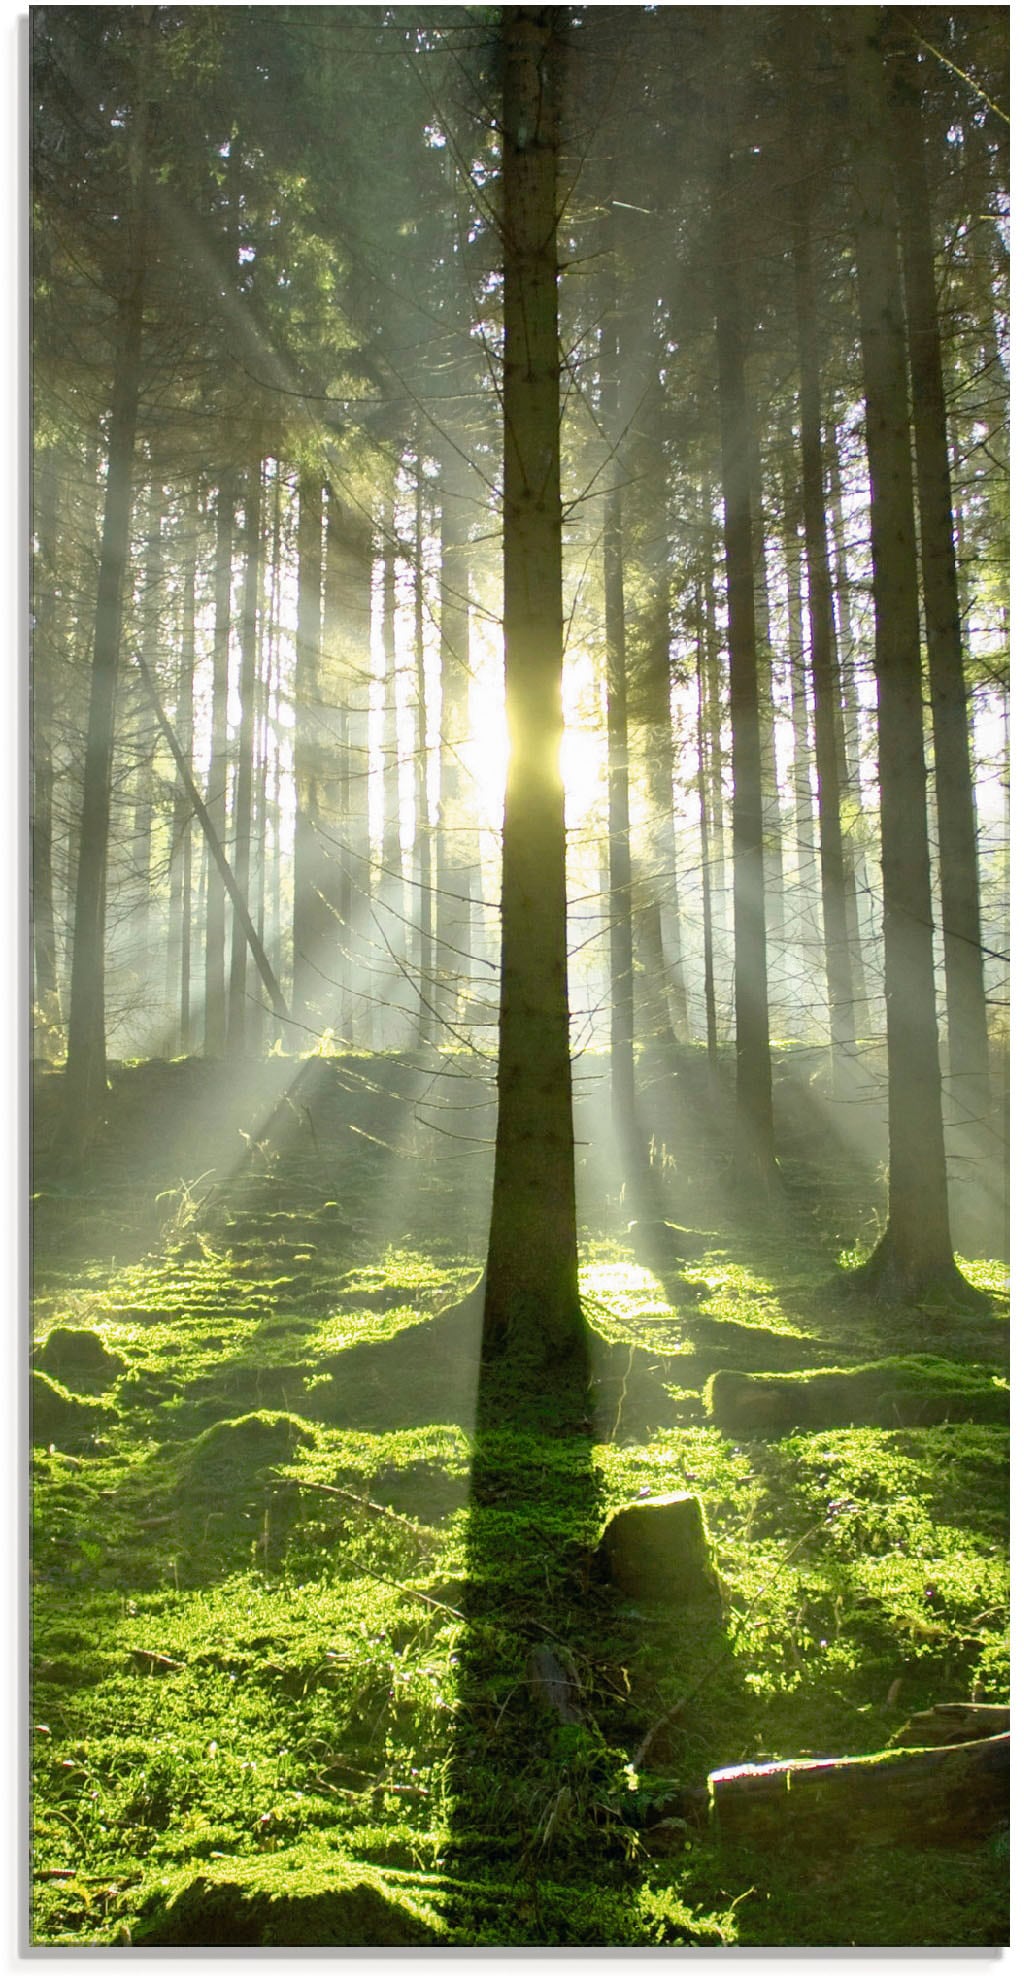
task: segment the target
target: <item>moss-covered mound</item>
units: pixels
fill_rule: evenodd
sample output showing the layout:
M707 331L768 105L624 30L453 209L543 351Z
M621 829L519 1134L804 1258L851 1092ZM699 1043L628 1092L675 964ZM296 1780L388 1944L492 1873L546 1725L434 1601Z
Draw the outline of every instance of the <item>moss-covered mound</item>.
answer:
M293 1414L263 1410L216 1422L199 1434L180 1457L180 1480L182 1487L202 1490L246 1487L272 1467L295 1458L298 1449L314 1445L316 1436L310 1426Z
M37 1368L73 1389L98 1389L110 1385L125 1369L125 1361L120 1355L107 1349L99 1335L90 1329L56 1326L50 1332L34 1354L34 1362Z
M705 1390L705 1406L716 1426L727 1434L766 1437L803 1428L817 1429L833 1426L928 1426L950 1421L972 1421L989 1425L1009 1420L1009 1390L996 1382L988 1368L958 1364L930 1355L908 1355L851 1367L781 1374L724 1370L713 1374Z
M202 1947L324 1947L411 1948L436 1945L438 1937L431 1918L399 1897L373 1874L345 1863L328 1865L282 1854L272 1859L224 1862L182 1882L147 1913L133 1935L133 1946Z
M65 1446L76 1445L86 1440L103 1425L115 1420L114 1410L102 1402L82 1399L43 1372L36 1370L31 1375L30 1409L31 1437L34 1444Z

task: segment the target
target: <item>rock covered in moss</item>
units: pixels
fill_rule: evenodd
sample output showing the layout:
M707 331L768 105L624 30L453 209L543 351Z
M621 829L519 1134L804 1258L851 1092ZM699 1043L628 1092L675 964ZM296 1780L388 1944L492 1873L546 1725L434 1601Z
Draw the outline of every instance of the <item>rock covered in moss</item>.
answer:
M272 1859L226 1861L220 1868L210 1866L178 1886L169 1898L158 1897L133 1932L133 1947L324 1947L415 1948L436 1945L439 1939L432 1917L392 1891L383 1879L354 1863L313 1861L284 1854Z
M182 1478L185 1483L207 1489L217 1482L247 1485L252 1478L279 1464L293 1459L300 1448L313 1446L317 1437L307 1423L289 1412L261 1410L213 1423L195 1438L182 1457Z
M115 1417L113 1409L101 1402L81 1398L41 1371L35 1369L31 1376L30 1409L32 1442L37 1445L72 1445L85 1441L105 1423L111 1422Z
M125 1361L120 1355L109 1350L96 1332L86 1328L58 1326L51 1330L34 1355L34 1363L42 1371L71 1389L100 1388L110 1385L125 1369Z
M688 1602L720 1595L720 1585L712 1557L700 1498L685 1492L673 1492L636 1501L614 1512L606 1524L597 1553L614 1585L628 1596L648 1600L682 1599Z

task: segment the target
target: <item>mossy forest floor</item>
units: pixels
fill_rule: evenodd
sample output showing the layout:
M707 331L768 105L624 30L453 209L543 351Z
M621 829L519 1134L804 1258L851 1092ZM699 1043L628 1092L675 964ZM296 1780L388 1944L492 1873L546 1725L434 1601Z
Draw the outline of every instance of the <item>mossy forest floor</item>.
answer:
M783 1199L759 1215L729 1194L727 1137L697 1056L644 1063L653 1171L669 1226L629 1226L606 1145L600 1065L580 1080L582 1280L595 1342L592 1433L578 1408L479 1383L474 1352L445 1320L435 1347L417 1326L455 1302L479 1273L488 1215L487 1097L462 1059L331 1058L233 1067L187 1061L126 1066L116 1072L108 1124L84 1174L62 1167L56 1072L37 1077L34 1124L33 1940L41 1945L974 1946L1007 1942L1006 1835L946 1850L777 1839L765 1850L728 1850L678 1816L681 1794L722 1765L766 1757L882 1749L911 1713L942 1701L1007 1700L1008 1336L1005 1268L969 1258L964 1271L992 1296L988 1314L887 1307L851 1298L836 1259L871 1241L881 1204L878 1176L849 1154L805 1077L781 1080ZM675 1488L701 1496L723 1595L699 1607L616 1594L592 1562L599 1530L615 1506ZM842 1370L892 1359L944 1361L898 1374L895 1413L872 1374L851 1420L817 1418L811 1400L723 1431L712 1419L714 1373ZM538 1676L545 1647L572 1679L576 1704L563 1721ZM978 1405L912 1406L920 1382L953 1392L959 1371ZM834 1416L843 1386L819 1388Z

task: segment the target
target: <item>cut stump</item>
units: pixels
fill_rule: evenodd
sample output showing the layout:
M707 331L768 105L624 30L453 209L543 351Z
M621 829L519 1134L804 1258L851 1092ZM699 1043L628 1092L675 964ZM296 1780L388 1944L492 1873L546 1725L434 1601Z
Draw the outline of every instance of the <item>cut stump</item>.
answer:
M605 1526L597 1553L615 1587L629 1596L645 1600L705 1599L720 1596L720 1585L713 1562L700 1499L690 1493L674 1492L632 1503L614 1513Z

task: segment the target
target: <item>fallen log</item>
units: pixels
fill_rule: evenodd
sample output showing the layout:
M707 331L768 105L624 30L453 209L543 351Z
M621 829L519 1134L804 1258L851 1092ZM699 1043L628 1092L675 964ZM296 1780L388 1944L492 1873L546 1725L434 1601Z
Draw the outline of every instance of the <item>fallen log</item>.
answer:
M892 1745L920 1748L975 1740L1008 1732L1010 1727L1010 1708L1004 1705L964 1702L938 1703L931 1708L914 1714L891 1739Z
M763 1842L793 1833L816 1848L853 1844L960 1844L980 1840L1009 1820L1010 1737L1007 1733L928 1748L894 1749L857 1757L794 1759L729 1767L710 1774L707 1783L710 1826L723 1842Z

